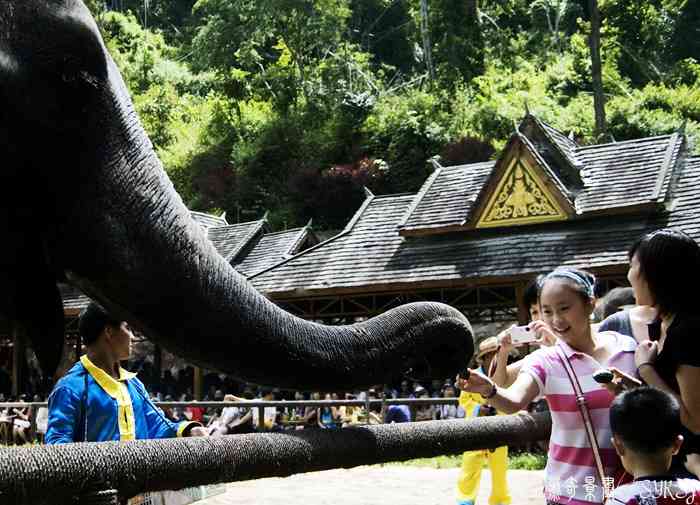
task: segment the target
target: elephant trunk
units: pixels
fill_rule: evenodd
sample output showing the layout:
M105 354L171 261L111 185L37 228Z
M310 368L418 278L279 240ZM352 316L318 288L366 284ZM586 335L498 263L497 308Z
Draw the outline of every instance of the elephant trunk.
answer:
M70 279L87 293L172 352L200 366L230 373L242 380L285 388L307 390L341 390L386 383L410 369L415 376L445 377L453 375L471 358L473 347L470 324L458 310L438 303L416 303L397 308L366 321L348 326L323 326L288 314L261 295L217 253L172 186L137 118L125 87L113 61L107 55L108 85L101 92L93 124L85 125L83 142L101 148L83 153L72 187L76 193L69 206L64 203L49 245Z

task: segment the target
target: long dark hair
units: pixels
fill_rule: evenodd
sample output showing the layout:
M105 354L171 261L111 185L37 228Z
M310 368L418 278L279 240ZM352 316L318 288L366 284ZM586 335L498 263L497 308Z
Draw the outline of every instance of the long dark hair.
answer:
M662 229L647 234L633 244L629 251L630 262L636 254L640 267L640 273L647 283L655 304L661 314L666 315L680 313L686 313L697 310L697 301L694 293L700 286L700 247L693 238L680 230L668 229Z

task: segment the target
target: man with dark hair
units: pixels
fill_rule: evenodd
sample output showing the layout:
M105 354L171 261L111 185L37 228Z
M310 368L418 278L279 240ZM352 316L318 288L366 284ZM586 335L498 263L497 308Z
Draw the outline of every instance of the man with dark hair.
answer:
M523 296L522 303L529 313L531 321L540 320L538 294L539 284L544 277L544 275L540 274L527 285L523 291Z
M634 478L633 482L614 489L606 501L606 505L641 505L700 504L700 480L680 478L669 473L672 457L677 454L682 444L680 409L678 402L670 395L658 389L647 387L640 387L625 392L616 398L610 408L610 425L612 433L612 442L625 468Z
M87 349L86 353L55 386L49 398L49 418L45 440L47 444L54 444L84 441L126 440L183 436L203 436L208 433L199 423L170 421L151 401L145 387L136 376L120 367L120 361L128 359L133 335L127 323L112 317L99 305L92 301L80 316L79 331Z

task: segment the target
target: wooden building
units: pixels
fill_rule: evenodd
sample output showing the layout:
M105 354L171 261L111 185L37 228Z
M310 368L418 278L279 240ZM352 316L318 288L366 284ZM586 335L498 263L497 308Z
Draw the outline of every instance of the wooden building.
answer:
M376 196L368 192L365 202L340 234L250 277L253 284L275 302L302 317L336 323L356 321L409 301L430 300L445 302L462 310L473 323L527 318L524 308L518 308L521 291L536 275L562 265L585 268L597 274L602 290L626 284L627 252L633 241L648 231L664 227L679 227L700 241L700 158L691 156L684 132L623 142L584 146L529 114L521 122L496 161L448 167L438 166L417 193Z

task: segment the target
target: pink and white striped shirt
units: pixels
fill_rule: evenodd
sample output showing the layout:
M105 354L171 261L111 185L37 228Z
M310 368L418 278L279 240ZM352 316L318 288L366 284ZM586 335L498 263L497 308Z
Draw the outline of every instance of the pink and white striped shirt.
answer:
M604 494L597 475L593 453L588 440L580 411L576 402L576 396L563 364L561 354L556 347L541 348L527 357L520 372L532 375L539 388L539 394L546 398L551 412L552 425L547 464L545 470L545 495L548 500L556 503L576 505L603 504ZM609 421L609 407L615 397L593 379L593 373L602 368L615 367L629 375L636 375L634 356L637 343L633 338L611 331L596 334L598 339L607 339L604 343L614 350L607 362L600 363L589 355L573 349L561 339L558 344L569 359L581 385L592 420L606 476L613 476L620 466L620 461L611 443L611 433Z

